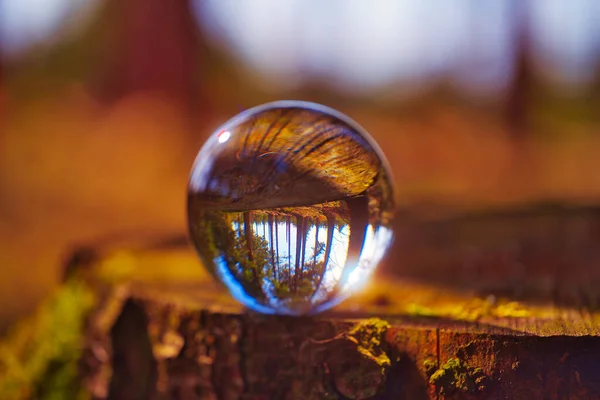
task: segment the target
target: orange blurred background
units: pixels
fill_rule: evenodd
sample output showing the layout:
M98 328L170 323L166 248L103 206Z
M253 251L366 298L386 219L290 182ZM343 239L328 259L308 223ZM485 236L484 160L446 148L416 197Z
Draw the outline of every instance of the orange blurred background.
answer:
M571 204L596 203L600 198L600 112L600 3L588 0L566 2L541 0L481 2L465 0L446 2L386 1L382 2L294 0L210 1L192 0L0 0L0 321L2 326L30 309L60 281L63 258L79 243L100 243L119 237L185 233L184 201L189 168L204 139L222 122L244 109L275 99L313 100L341 110L365 127L381 145L393 169L400 207L442 206L468 210L493 208L538 201L557 201Z

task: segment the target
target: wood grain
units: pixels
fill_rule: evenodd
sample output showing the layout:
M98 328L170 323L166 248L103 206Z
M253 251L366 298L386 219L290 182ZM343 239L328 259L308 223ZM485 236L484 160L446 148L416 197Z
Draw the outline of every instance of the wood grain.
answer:
M185 242L174 238L149 245L117 244L85 257L74 257L68 280L84 271L103 296L88 321L86 353L83 359L86 386L97 399L479 399L569 398L590 399L600 398L598 358L600 354L600 312L589 299L595 293L597 213L594 209L543 208L531 210L461 216L399 218L399 243L390 261L362 290L331 311L311 317L264 316L245 310L206 272ZM544 274L552 278L551 292L522 290ZM571 285L583 288L571 301L558 295ZM517 276L513 264L521 262ZM469 258L475 248L479 258Z

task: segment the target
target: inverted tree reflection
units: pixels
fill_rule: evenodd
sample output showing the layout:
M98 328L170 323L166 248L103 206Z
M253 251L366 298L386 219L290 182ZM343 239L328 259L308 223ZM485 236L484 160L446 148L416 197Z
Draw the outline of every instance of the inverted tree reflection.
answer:
M311 304L315 301L323 300L329 296L340 278L346 262L350 240L350 231L347 216L302 207L293 210L277 209L225 213L214 217L226 219L222 222L214 224L221 227L219 232L213 236L215 248L224 249L214 256L225 258L228 270L239 283L244 293L260 301L265 301L273 307L288 307L293 303Z

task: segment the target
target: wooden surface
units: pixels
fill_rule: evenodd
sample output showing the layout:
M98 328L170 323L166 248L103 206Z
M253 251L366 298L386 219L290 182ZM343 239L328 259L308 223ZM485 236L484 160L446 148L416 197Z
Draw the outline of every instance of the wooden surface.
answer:
M109 331L103 332L91 323L89 334L93 339L83 360L87 366L86 385L101 399L440 399L514 399L535 398L554 399L571 398L594 399L600 396L598 357L600 353L600 339L588 336L558 336L542 337L504 328L451 321L428 321L421 318L353 319L325 315L313 318L295 318L244 313L214 313L188 305L171 303L163 298L124 296L120 313L108 312L116 318ZM97 316L107 316L100 310Z
M420 281L428 284L486 295L491 295L536 303L552 303L557 306L587 310L599 308L600 299L600 208L555 203L539 203L517 208L483 212L458 213L438 207L431 207L417 217L415 212L399 217L395 228L396 242L388 262L383 266L382 270L399 278Z
M559 335L600 335L600 246L600 210L592 207L569 207L554 205L539 205L527 208L497 212L461 214L437 211L437 215L425 209L398 216L395 226L396 241L391 253L372 278L346 301L326 314L333 317L358 318L373 316L389 318L423 317L433 328L447 320L458 326L464 322L490 327L506 328L516 333L544 336ZM100 251L99 274L117 275L128 282L128 290L135 296L142 298L158 298L215 312L239 313L244 311L205 270L183 236L175 236L162 241L118 244Z
M418 243L403 260L419 260L416 255L438 261L438 275L427 281L410 274L419 264L399 264L396 270L384 267L363 289L333 310L314 317L297 318L259 315L242 309L204 270L184 240L167 241L164 245L116 248L87 263L95 282L103 282L103 295L88 323L84 358L85 386L98 399L501 399L599 399L600 313L590 302L573 303L543 292L511 292L515 281L511 270L501 269L497 272L497 290L486 291L475 278L469 285L454 276L461 267L461 246L478 244L483 257L479 269L482 278L496 270L497 251L504 243L536 242L522 276L524 286L545 268L535 262L567 256L581 249L594 256L595 214L564 211L489 216L421 223L409 243ZM551 274L572 274L575 280L595 273L582 257L573 259L581 264L551 270ZM432 247L433 236L446 245ZM81 255L71 270L80 271ZM448 265L444 282L441 266ZM578 239L561 242L560 237ZM554 287L561 288L558 275ZM428 247L432 254L420 251Z
M183 237L132 236L111 245L77 249L65 267L64 284L29 321L17 327L0 346L0 397L10 392L9 399L54 396L68 398L125 399L524 399L599 399L600 313L592 301L570 302L541 291L514 291L516 281L524 286L542 272L554 278L554 289L587 283L588 294L595 294L593 285L596 223L593 210L545 210L538 212L423 219L417 224L401 217L399 239L406 252L382 268L364 287L335 309L313 317L296 318L260 315L243 309L205 271ZM475 275L462 281L461 267L473 272L472 264L465 263L464 247L480 251ZM534 243L525 259L517 252L499 258L506 243ZM497 260L524 262L520 282L515 280L512 269L498 268ZM494 288L484 285L486 276L496 276ZM567 262L571 254L583 254Z

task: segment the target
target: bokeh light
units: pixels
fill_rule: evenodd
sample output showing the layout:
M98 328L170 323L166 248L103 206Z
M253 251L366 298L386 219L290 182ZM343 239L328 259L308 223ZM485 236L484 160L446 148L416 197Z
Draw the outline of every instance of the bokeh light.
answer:
M56 36L63 34L72 33L81 27L86 20L91 16L97 1L91 0L0 0L0 55L6 57L14 56L19 54L33 46L51 43Z
M397 83L406 86L422 86L440 80L450 80L462 88L485 94L499 93L511 82L519 41L524 34L531 42L540 67L570 83L588 81L596 72L600 50L600 4L591 0L578 0L571 2L537 0L526 2L457 0L444 2L415 0L366 2L359 0L321 2L316 0L297 1L259 0L248 2L225 0L194 0L193 5L198 21L210 36L225 41L233 53L253 67L271 84L276 84L285 89L316 79L327 82L337 89L355 92L363 92ZM522 36L517 22L522 16L524 31Z

